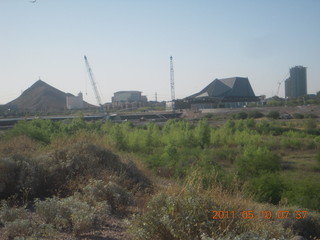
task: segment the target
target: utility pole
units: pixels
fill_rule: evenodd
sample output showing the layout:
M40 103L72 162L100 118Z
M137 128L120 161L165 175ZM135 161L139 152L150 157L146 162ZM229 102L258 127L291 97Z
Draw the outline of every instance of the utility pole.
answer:
M171 100L173 101L175 98L175 92L174 77L173 61L173 59L171 55L170 58L170 75L171 91Z

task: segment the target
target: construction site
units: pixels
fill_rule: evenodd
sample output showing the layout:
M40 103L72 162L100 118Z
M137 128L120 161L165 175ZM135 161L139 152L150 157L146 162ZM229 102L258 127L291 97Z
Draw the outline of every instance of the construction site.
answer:
M4 126L13 124L20 119L32 119L39 116L56 120L61 120L75 116L79 111L86 116L86 120L101 119L108 119L114 121L133 121L140 122L153 120L159 122L164 122L169 119L178 117L193 119L200 118L209 113L217 115L235 112L257 110L267 113L275 109L271 107L270 102L277 100L287 106L288 99L295 99L304 98L302 104L295 104L297 105L306 106L306 100L315 99L314 97L307 95L306 87L307 83L306 74L306 68L301 66L293 67L283 80L278 82L276 97L267 100L264 96L256 96L248 78L240 77L233 77L221 79L215 79L200 91L181 99L176 99L175 92L173 57L170 55L170 78L171 100L166 102L150 101L141 91L135 90L123 90L115 92L110 102L103 103L100 94L92 69L86 56L84 56L85 67L91 84L96 101L95 105L87 103L83 98L82 91L75 95L64 92L48 84L40 79L27 89L17 98L4 105L0 105L0 113L3 119L0 125ZM288 108L280 109L284 114L304 111L311 108L301 107L289 110ZM278 98L280 87L285 82L285 99ZM12 119L11 123L8 119Z

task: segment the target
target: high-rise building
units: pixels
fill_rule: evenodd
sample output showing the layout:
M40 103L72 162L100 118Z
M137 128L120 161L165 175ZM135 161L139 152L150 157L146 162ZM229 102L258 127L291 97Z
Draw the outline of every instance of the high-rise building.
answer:
M290 69L290 76L285 82L285 97L291 98L295 98L307 95L307 74L306 67L300 66L295 66Z

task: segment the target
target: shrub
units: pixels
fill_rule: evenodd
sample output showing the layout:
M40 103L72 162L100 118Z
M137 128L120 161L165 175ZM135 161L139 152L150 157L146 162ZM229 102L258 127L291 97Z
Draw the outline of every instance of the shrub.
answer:
M210 132L210 127L207 120L205 119L201 119L203 120L200 120L195 130L196 140L197 138L198 143L202 149L203 149L210 144L210 136L211 130Z
M280 115L281 114L277 111L270 111L267 115L268 118L275 119L279 119Z
M23 219L27 217L27 212L25 208L23 207L17 208L19 207L10 207L7 202L3 201L1 202L0 211L0 222L1 224L5 224L8 222L12 222L18 219Z
M129 161L127 164L122 162L120 158L109 150L95 144L90 143L86 141L80 141L75 143L70 143L64 146L60 146L46 154L39 156L37 160L42 168L47 170L46 181L46 189L51 192L56 189L62 192L67 191L67 183L72 180L75 180L84 176L88 178L101 176L106 173L111 174L120 175L126 178L128 187L133 188L136 184L143 188L149 187L151 185L149 180L135 167L134 163Z
M248 112L248 118L252 118L257 119L255 118L260 118L264 117L264 114L258 111L252 111Z
M49 120L35 119L31 121L20 121L15 125L13 129L9 130L9 132L5 134L9 138L11 138L17 136L26 136L34 140L41 142L45 144L49 144L54 136L58 133L59 129L59 123Z
M25 197L33 197L38 195L40 186L43 182L42 176L44 175L44 170L40 167L39 167L34 159L20 155L15 155L5 158L0 158L0 198L8 197L14 194L21 196L24 194L30 195Z
M247 119L248 118L248 114L245 112L240 112L236 113L232 115L232 119Z
M86 202L81 201L74 197L70 197L63 199L54 198L48 198L44 201L36 200L35 205L36 213L40 215L44 219L46 223L51 223L54 227L60 231L74 232L77 234L85 232L91 229L94 225L94 213L93 208L89 206Z
M296 235L302 236L306 239L319 239L320 237L320 218L318 215L314 215L307 211L307 214L305 218L297 219L293 218L289 219L286 219L282 221L282 225L286 228L292 229L293 233ZM291 212L295 212L296 210L295 209Z
M311 113L307 114L306 113L305 118L318 118L318 115Z
M309 118L310 119L305 119L304 123L306 130L313 130L317 128L317 121L315 119Z
M278 204L281 199L281 196L285 188L285 185L283 181L277 173L265 173L267 174L260 175L260 176L249 180L249 181L246 185L246 189L247 193L253 195L254 200L258 201L259 202L268 202L274 204Z
M208 194L194 190L196 186L186 186L188 191L177 194L166 194L162 193L153 197L149 203L146 211L141 215L135 215L128 224L130 232L134 239L139 240L149 240L153 239L162 240L171 240L184 239L188 240L201 239L259 239L261 238L252 238L253 234L248 233L256 231L260 233L254 236L265 236L261 239L269 239L281 236L285 239L291 235L290 231L285 231L283 227L277 223L272 225L271 221L251 221L245 220L240 217L230 218L225 217L221 219L213 219L214 214L213 211L239 211L248 205L243 205L237 201L234 202L227 198L220 198L223 196L216 196L223 204L218 204L219 201L215 201L214 195L209 196ZM225 194L217 189L217 194ZM250 209L255 208L251 204Z
M293 182L292 182L288 180L285 184L289 187L283 193L283 197L289 204L296 205L307 208L315 210L318 210L320 207L320 183L315 179L311 177L301 180L297 180Z
M32 235L33 231L31 221L28 219L18 219L16 220L11 222L7 222L4 227L4 232L8 239L12 239L18 237L27 237Z
M112 211L116 211L118 209L122 207L125 207L132 203L133 200L132 195L123 188L117 184L116 183L110 182L106 184L101 180L90 180L88 185L86 186L82 189L84 196L84 198L87 202L93 204L91 205L96 205L97 202L107 202L111 207Z
M196 239L200 239L202 232L212 236L210 228L214 224L210 218L210 212L207 211L215 205L211 200L203 198L200 196L188 196L178 197L161 194L154 197L148 204L148 210L144 215L136 216L130 221L129 230L134 237L134 239L142 239L146 240L151 239L167 240L182 239L191 240Z
M300 113L293 113L292 115L294 119L303 119L304 117L304 115Z
M280 157L264 147L246 146L242 155L236 159L236 169L239 176L243 179L247 179L253 177L257 177L264 173L270 172L274 172L280 170Z

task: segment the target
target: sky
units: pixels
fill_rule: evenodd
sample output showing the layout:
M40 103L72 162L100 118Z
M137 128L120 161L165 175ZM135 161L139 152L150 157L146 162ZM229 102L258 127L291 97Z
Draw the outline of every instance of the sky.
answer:
M170 75L170 56L173 57L175 89L176 98L183 98L200 91L216 78L241 77L248 77L255 94L270 97L277 94L278 83L284 80L290 68L299 65L307 67L307 87L310 94L320 91L320 0L314 0L37 0L34 4L28 0L0 0L0 104L4 104L16 98L40 78L47 83L63 91L76 95L81 91L88 103L97 104L84 61L84 54L88 59L103 102L110 102L115 91L138 90L150 100L155 100L155 92L158 101L171 100ZM284 97L284 82L280 87L279 96Z

